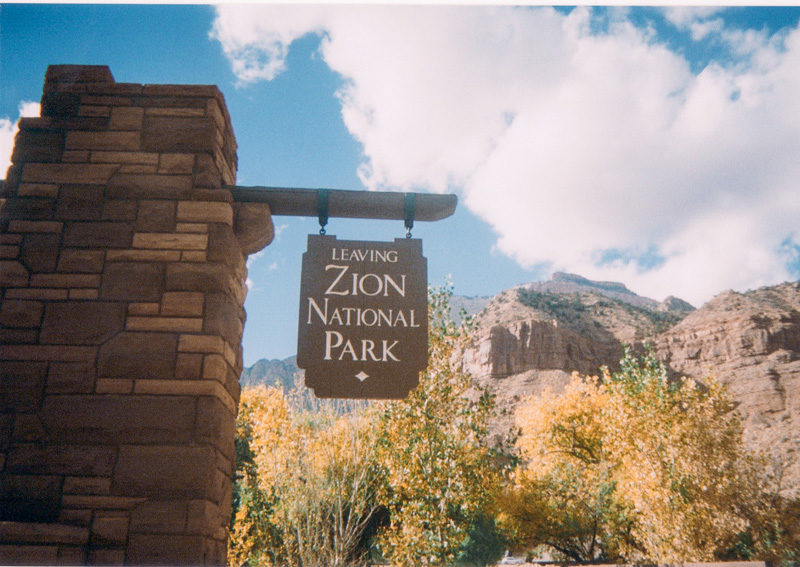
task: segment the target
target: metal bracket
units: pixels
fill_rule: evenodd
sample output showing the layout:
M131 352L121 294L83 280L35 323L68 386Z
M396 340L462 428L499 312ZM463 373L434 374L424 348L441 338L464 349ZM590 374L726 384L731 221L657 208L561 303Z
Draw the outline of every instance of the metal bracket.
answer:
M411 238L412 236L411 231L414 225L415 209L415 193L404 193L404 222L406 230L406 238Z
M317 210L320 227L319 234L324 236L326 233L325 226L327 225L328 219L328 189L317 189Z

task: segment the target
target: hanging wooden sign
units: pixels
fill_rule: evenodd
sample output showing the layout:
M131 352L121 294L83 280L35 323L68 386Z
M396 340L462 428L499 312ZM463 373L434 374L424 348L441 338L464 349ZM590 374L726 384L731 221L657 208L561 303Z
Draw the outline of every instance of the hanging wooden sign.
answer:
M422 255L421 239L396 239L392 242L381 242L338 240L335 236L309 235L307 251L303 254L300 299L297 365L305 370L305 382L319 398L401 399L418 384L419 372L426 368L428 356L427 329L427 260Z

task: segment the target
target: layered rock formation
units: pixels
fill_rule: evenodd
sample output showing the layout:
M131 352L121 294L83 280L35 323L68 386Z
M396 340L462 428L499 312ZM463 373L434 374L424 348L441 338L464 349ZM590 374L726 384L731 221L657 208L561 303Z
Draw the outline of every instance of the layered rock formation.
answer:
M749 445L767 452L785 465L787 488L797 493L800 479L800 361L800 283L788 283L744 293L725 292L658 337L655 344L658 356L667 362L671 370L677 374L691 376L701 381L710 375L726 384L744 419L745 437Z
M464 354L464 366L478 381L495 391L502 414L494 428L498 436L511 425L514 408L523 397L550 388L558 392L567 382L571 373L596 374L604 364L613 369L621 357L623 344L641 345L648 340L673 374L689 376L701 381L711 375L726 384L744 419L745 439L751 447L769 452L784 463L787 490L792 491L800 484L800 361L800 283L789 283L744 293L725 292L697 310L682 300L670 297L662 303L631 293L624 285L611 282L595 282L569 274L556 274L551 281L521 286L498 294L477 317L478 327L474 343Z

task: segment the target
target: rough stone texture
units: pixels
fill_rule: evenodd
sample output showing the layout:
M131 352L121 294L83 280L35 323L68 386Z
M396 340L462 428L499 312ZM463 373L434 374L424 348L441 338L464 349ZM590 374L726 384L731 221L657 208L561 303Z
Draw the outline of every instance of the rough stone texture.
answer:
M107 67L58 65L48 68L42 99L42 118L22 118L10 167L0 190L4 199L0 219L0 563L223 564L231 502L234 422L238 402L246 255L269 243L273 231L268 208L244 215L225 186L235 183L236 142L221 92L214 86L116 84Z
M745 293L726 292L716 297L671 329L659 336L655 344L656 351L676 374L690 376L702 382L709 373L726 385L744 419L745 437L752 447L765 451L784 464L787 491L800 497L800 404L800 282L763 288Z
M754 450L765 451L784 464L786 493L797 496L800 485L800 384L800 283L789 283L744 293L725 292L694 312L687 303L672 297L661 303L631 293L619 283L594 282L568 274L557 274L552 281L513 288L480 305L475 343L463 353L464 365L480 383L489 386L497 395L498 406L506 411L493 426L494 435L502 436L512 422L513 411L523 397L542 393L546 388L561 391L572 373L597 374L603 364L614 369L622 352L622 343L641 345L644 340L652 340L657 356L666 362L671 374L690 376L702 382L710 373L726 385L744 419L745 440Z

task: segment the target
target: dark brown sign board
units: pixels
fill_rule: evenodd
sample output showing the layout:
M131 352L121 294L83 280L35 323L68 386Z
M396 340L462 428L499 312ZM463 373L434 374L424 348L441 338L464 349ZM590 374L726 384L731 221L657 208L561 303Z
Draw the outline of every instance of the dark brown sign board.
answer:
M305 370L305 383L320 398L396 399L405 397L418 383L420 373L427 365L428 356L427 285L427 260L422 255L421 239L396 239L392 242L338 240L332 235L308 235L308 250L303 254L300 298L297 365Z

